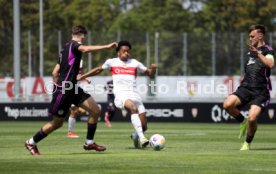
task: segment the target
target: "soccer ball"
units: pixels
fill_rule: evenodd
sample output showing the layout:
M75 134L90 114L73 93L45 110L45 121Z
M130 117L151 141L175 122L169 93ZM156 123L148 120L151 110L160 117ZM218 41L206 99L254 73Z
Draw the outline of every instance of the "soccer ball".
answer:
M159 150L163 149L165 146L166 141L165 140L164 136L163 136L159 134L155 134L151 136L150 141L150 145L153 149L158 151Z

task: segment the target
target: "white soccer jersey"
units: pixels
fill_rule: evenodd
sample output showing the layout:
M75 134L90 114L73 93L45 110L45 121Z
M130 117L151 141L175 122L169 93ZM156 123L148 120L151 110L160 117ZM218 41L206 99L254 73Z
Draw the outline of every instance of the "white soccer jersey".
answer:
M109 69L113 79L114 90L114 94L127 93L136 92L136 80L137 72L139 71L144 73L147 69L143 64L135 59L133 59L129 58L126 62L123 61L118 58L111 58L113 59L108 59L102 66L103 69Z

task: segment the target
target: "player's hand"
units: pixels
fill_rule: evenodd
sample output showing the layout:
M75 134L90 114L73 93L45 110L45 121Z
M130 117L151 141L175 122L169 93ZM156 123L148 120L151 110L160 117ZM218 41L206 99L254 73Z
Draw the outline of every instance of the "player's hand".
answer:
M257 55L259 53L256 47L255 47L250 44L248 44L248 46L251 53L252 51L252 53Z
M155 64L151 64L150 68L153 69L157 69L158 66Z
M78 74L77 77L77 81L83 80L82 79L82 75Z
M113 42L109 44L106 46L109 48L116 48L118 44L117 42Z

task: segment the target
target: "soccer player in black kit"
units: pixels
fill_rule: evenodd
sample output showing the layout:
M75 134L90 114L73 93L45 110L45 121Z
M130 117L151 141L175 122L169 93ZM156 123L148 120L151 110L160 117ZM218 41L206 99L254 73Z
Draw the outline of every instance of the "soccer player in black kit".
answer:
M105 122L105 124L107 127L111 127L112 126L110 122L113 118L115 114L117 108L116 107L114 103L115 95L114 97L113 88L113 80L109 80L108 82L107 80L107 83L105 87L105 89L107 92L107 106L104 118Z
M83 45L82 43L86 37L87 31L84 26L79 25L72 28L72 40L65 44L60 54L59 59L59 63L60 67L58 80L54 87L55 89L53 95L49 114L53 117L52 121L47 123L32 137L25 142L25 147L29 150L32 155L40 155L39 151L36 144L46 137L48 135L54 131L62 126L70 107L73 104L77 106L80 106L90 113L89 117L87 121L87 134L85 143L82 147L86 150L90 150L103 151L106 149L104 146L97 145L94 140L94 135L96 131L98 119L100 113L100 109L94 99L88 94L84 92L81 88L76 85L77 81L77 76L79 71L80 63L82 57L82 53L95 51L105 49L112 48L117 46L116 42L111 43L107 45Z
M226 111L240 122L240 133L239 138L243 137L246 132L246 138L240 150L250 150L250 145L253 139L257 129L257 120L263 110L267 107L270 102L270 95L271 85L270 78L271 70L274 66L274 52L272 48L266 44L264 40L265 32L265 26L257 24L250 26L249 31L249 42L248 47L249 51L247 55L247 59L245 63L245 73L244 78L241 83L237 90L227 98L224 102L223 106ZM246 119L241 113L239 109L246 105L249 105L249 114Z

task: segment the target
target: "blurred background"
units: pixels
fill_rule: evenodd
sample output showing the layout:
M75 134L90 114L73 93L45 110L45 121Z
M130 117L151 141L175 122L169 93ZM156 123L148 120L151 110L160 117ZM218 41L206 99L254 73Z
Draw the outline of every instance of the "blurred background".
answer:
M266 43L274 47L276 46L276 0L270 0L12 0L0 0L0 37L1 43L0 56L0 98L2 102L50 102L51 95L46 95L44 83L51 80L51 72L58 59L59 52L63 44L71 40L71 29L73 25L83 24L89 31L86 44L106 44L114 41L129 40L134 48L130 51L132 56L148 66L152 63L157 63L159 67L156 77L152 79L142 76L137 79L139 84L149 84L152 80L156 85L168 84L169 92L165 94L161 92L154 93L148 92L141 94L144 102L154 102L158 101L167 102L205 102L216 101L221 102L238 86L244 70L244 63L247 53L248 27L253 24L264 24L267 30ZM92 68L100 65L108 58L116 56L115 50L107 50L83 55L85 73ZM199 91L199 86L209 84L215 88L219 85L225 85L228 90L222 94L214 91L210 93ZM103 84L110 79L108 71L90 79L95 83ZM178 81L184 82L186 90L175 93ZM106 99L106 94L94 94L93 97L98 101L103 103ZM275 77L276 71L274 67L271 78L273 85L276 86ZM271 92L273 102L276 96L276 89Z
M40 3L43 3L43 57L44 57L42 74L47 76L51 75L52 68L57 61L59 47L71 39L70 32L73 25L80 24L86 26L89 31L89 37L86 43L97 44L103 44L124 39L129 40L133 45L132 55L145 64L153 62L158 58L159 69L158 74L167 76L196 75L241 75L243 68L241 64L246 54L247 31L249 26L257 23L264 24L267 28L267 43L273 46L276 44L276 2L272 0L100 0L19 0L20 31L21 63L21 76L39 76L40 26ZM0 70L0 77L13 76L13 41L13 0L0 0L0 6L1 16L0 20L1 58ZM87 59L88 55L84 55L85 66L86 70L92 66L96 66L103 63L103 59L115 55L115 52L100 52L92 55L93 59ZM28 64L28 57L31 57L31 65ZM30 66L31 72L28 72Z

